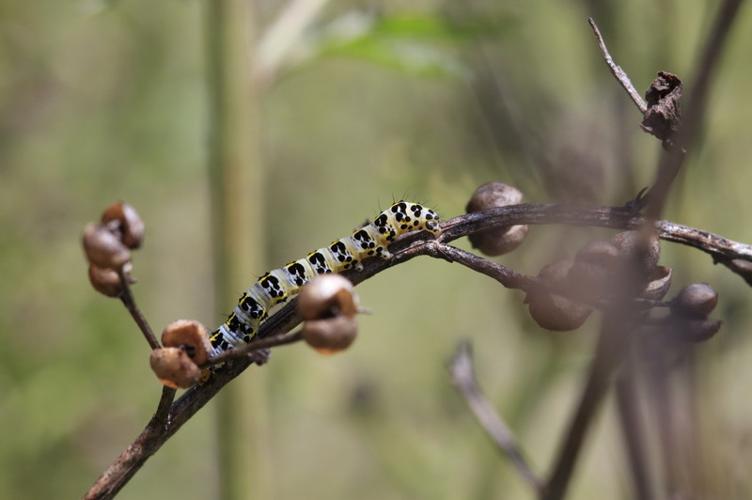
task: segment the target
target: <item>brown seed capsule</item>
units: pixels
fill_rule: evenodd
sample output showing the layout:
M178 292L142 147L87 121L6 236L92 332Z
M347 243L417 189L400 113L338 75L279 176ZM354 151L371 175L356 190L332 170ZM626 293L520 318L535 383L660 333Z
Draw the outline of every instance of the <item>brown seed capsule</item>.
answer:
M517 248L524 240L528 231L528 225L515 225L513 226L499 227L490 229L469 235L472 246L487 255L494 256L502 255L510 252ZM522 202L523 196L522 192L512 186L499 182L489 182L478 187L473 194L466 207L466 212L469 213L518 204Z
M153 350L150 356L150 364L152 369L162 384L172 388L187 388L196 384L202 377L202 371L198 367L190 358L183 349L176 347L167 347Z
M165 327L161 336L162 344L166 347L173 347L182 348L195 364L200 365L204 364L209 358L209 353L211 350L207 329L200 323L193 320L176 320Z
M618 248L611 242L603 240L593 240L584 245L577 253L575 257L575 261L582 262L586 262L598 265L605 268L610 268L617 264L620 253Z
M106 208L102 215L101 221L103 225L109 226L113 222L121 234L121 240L125 246L131 249L135 249L140 247L143 241L145 228L144 223L134 208L130 205L121 201L113 204Z
M592 309L563 296L543 290L535 290L528 294L525 300L528 305L530 316L543 328L554 331L569 331L579 328L587 319L591 313ZM568 276L573 265L571 261L563 259L546 266L539 272L538 277L554 286L564 283Z
M299 295L297 307L299 315L304 321L331 318L339 315L352 316L356 315L358 311L358 299L351 282L339 274L327 274L317 276L302 288Z
M713 310L716 306L718 301L718 295L712 287L706 283L695 283L684 287L674 299L672 307L673 311L680 315L696 318L706 318Z
M298 313L305 322L301 333L307 343L321 353L330 354L346 349L354 340L357 335L357 322L355 317L358 311L358 300L351 282L342 276L335 274L319 275L302 288L298 300Z
M545 293L536 293L528 295L527 300L530 315L536 322L540 326L545 329L555 331L569 331L574 330L582 326L593 310L586 306L579 304L561 296Z
M579 250L575 257L575 262L569 272L568 278L569 284L579 292L589 297L595 297L607 292L608 287L612 284L615 273L619 271L619 251L612 243L602 240L595 240L588 243Z
M100 268L90 263L88 275L90 282L94 289L106 296L111 297L116 297L120 296L122 289L120 278L117 272L111 269ZM131 284L133 281L129 274L132 266L129 262L124 265L124 273Z
M572 260L564 259L560 259L543 267L538 273L538 277L552 284L559 284L564 282L573 264Z
M347 316L341 315L333 318L317 320L309 320L304 323L301 333L306 343L322 354L333 354L346 349L350 346L357 336L357 322L355 316Z
M671 331L674 337L680 340L690 342L703 342L713 337L720 329L722 325L722 321L718 320L681 318L673 323L671 327Z
M640 231L626 231L616 234L611 238L611 242L617 248L624 259L635 259L639 266L641 271L646 275L652 273L658 263L660 256L660 240L654 232L647 234Z
M88 224L84 230L82 241L85 253L89 262L101 268L114 269L118 269L130 260L130 252L113 233L103 226L95 224Z
M649 282L642 293L642 298L653 300L661 300L670 289L672 277L672 269L664 266L657 266L654 271Z

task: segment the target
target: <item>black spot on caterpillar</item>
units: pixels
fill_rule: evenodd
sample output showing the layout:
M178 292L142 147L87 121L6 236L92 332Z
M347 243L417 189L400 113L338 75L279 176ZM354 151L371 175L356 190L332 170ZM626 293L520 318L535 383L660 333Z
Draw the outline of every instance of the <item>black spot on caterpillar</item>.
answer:
M400 235L413 231L423 230L439 235L439 217L436 212L419 204L403 201L399 201L379 214L373 222L356 229L352 235L340 239L280 268L265 273L242 294L237 305L224 323L212 332L210 339L214 356L224 351L252 340L273 306L285 302L299 292L300 288L318 274L336 273L351 269L362 270L362 260L370 257L391 258L387 246Z

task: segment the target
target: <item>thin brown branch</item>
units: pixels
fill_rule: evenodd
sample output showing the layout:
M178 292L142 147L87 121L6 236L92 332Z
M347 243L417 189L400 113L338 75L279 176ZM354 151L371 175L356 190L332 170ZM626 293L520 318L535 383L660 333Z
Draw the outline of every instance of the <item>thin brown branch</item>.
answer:
M655 181L651 190L646 214L651 218L658 218L663 211L670 188L686 160L686 153L696 140L704 122L707 101L712 81L717 71L723 49L732 25L743 0L724 0L710 32L694 73L693 85L686 104L686 111L676 135L675 145L662 153L656 173Z
M451 262L457 262L475 271L488 276L494 279L506 288L527 290L533 287L542 285L536 279L517 272L506 266L452 246L437 242L426 246L426 255Z
M499 263L492 261L456 247L437 242L433 242L426 247L426 255L462 265L494 279L506 288L519 290L529 293L539 291L555 294L601 310L606 310L613 307L613 301L615 297L603 296L596 298L585 289L574 290L564 285L556 285L536 277L521 274ZM630 304L638 308L667 307L671 304L666 302L638 297L629 299Z
M153 332L148 322L136 303L129 284L129 278L122 267L118 271L122 290L120 299L135 321L152 350L160 348L160 344Z
M156 411L154 417L155 422L164 426L168 422L169 412L176 394L176 389L170 388L165 386L163 388L159 403Z
M482 392L478 383L474 368L471 344L467 341L462 341L458 346L448 365L453 384L464 398L480 425L496 445L498 450L512 461L520 475L537 494L541 493L543 484L539 477L534 473L524 457L523 453L512 432L502 419Z
M616 64L606 45L603 37L598 27L591 16L587 20L594 34L603 57L611 72L627 93L643 116L648 110L647 104L635 87L626 73L620 66Z
M438 239L442 242L449 242L472 233L490 228L518 224L558 224L582 226L605 227L616 229L637 229L645 223L645 217L636 216L629 210L622 208L585 208L572 205L554 204L520 204L456 217L447 221L442 225L443 233ZM737 242L716 234L699 229L668 221L656 221L655 227L661 239L693 247L710 255L717 261L736 259L752 262L752 245Z
M290 333L284 333L275 335L264 338L260 338L240 347L225 351L219 355L212 358L204 365L200 367L203 368L214 365L222 364L228 361L240 359L246 357L250 354L263 349L294 343L302 340L302 336L300 332Z
M141 434L115 461L95 485L100 493L86 498L109 498L122 487L153 453L163 444L225 385L255 361L247 356L225 362L221 370L216 371L208 382L190 389L172 405L167 423L163 426L150 422ZM459 216L445 221L442 225L443 232L439 238L440 242L449 242L475 232L494 227L522 224L561 224L606 227L617 229L633 229L644 223L644 218L635 216L624 208L589 208L552 204L545 205L523 204ZM717 260L736 259L752 262L752 246L733 241L712 233L666 221L658 221L655 225L661 238L696 248L712 256ZM393 266L398 265L420 255L430 255L437 240L423 234L413 234L400 239L390 249L393 255L391 260L372 260L365 262L363 272L348 272L348 277L357 284ZM295 301L291 301L260 326L259 339L276 336L289 331L300 322L295 313Z

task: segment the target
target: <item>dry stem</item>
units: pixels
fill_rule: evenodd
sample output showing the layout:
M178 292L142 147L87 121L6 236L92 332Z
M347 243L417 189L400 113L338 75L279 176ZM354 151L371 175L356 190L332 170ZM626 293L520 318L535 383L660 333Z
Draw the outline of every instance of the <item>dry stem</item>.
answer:
M482 392L477 381L473 364L472 350L469 342L464 341L459 343L453 356L448 364L448 368L453 382L458 391L462 395L483 429L495 443L499 451L511 460L522 478L527 482L536 494L540 494L544 484L533 471L527 462L512 432L502 419Z
M120 299L129 312L145 338L151 349L156 349L160 348L160 344L153 332L148 322L136 303L129 284L129 279L122 267L118 270L118 274L122 288Z
M647 112L647 104L635 87L626 73L621 67L616 64L607 47L600 31L593 18L589 17L588 22L593 31L604 59L610 70L613 75L625 90L636 106L643 115Z

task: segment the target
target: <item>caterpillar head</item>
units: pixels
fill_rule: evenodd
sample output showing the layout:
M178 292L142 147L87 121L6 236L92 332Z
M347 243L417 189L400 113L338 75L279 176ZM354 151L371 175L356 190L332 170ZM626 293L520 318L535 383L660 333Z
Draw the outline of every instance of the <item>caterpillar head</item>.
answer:
M409 207L409 211L411 212L415 219L421 222L421 228L430 232L435 235L440 234L439 222L440 218L438 214L433 210L418 204L411 204Z

